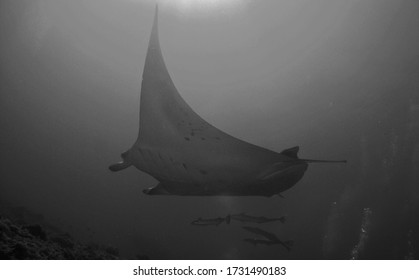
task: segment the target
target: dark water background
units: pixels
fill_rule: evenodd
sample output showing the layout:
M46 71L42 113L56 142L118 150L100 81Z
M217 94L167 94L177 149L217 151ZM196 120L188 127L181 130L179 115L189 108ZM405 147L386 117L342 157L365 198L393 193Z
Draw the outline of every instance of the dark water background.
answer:
M160 4L160 39L167 66L177 87L187 102L206 120L235 137L277 151L300 144L302 158L347 159L347 165L311 165L301 181L281 198L191 197L155 197L142 195L142 190L157 183L153 178L133 168L113 174L106 167L119 160L119 154L131 146L137 137L140 81L154 10L154 1L114 0L0 0L0 200L3 206L23 207L29 211L40 214L47 223L68 232L78 240L119 247L121 258L134 258L138 254L167 259L343 259L356 258L393 259L418 258L419 224L419 0L338 0L244 1L235 8L191 14L164 3ZM285 240L292 239L295 243L290 253L279 246L253 246L241 240L253 236L237 223L215 227L194 227L189 223L199 217L217 217L245 211L249 214L271 217L287 215L286 224L275 223L261 226Z

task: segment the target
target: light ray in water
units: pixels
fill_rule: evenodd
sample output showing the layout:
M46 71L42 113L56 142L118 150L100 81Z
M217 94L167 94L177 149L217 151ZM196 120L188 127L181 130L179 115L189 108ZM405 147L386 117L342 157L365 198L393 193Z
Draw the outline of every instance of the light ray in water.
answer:
M183 16L204 17L210 16L216 14L230 14L235 13L239 11L247 5L248 0L157 0L159 1L151 0L129 0L135 2L142 2L147 1L154 5L156 3L160 6L174 10L179 13Z

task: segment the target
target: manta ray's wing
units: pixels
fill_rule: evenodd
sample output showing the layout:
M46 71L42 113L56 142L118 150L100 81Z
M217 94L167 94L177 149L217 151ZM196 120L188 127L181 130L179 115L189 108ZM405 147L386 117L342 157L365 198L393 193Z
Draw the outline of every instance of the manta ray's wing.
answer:
M181 96L175 86L170 76L164 61L159 41L158 30L158 11L156 7L156 11L152 29L144 68L141 88L140 111L140 127L139 131L138 144L145 147L157 147L161 149L195 150L199 151L206 150L217 152L243 154L252 159L257 164L258 159L277 158L278 154L274 152L243 141L233 137L223 132L202 119L185 101Z

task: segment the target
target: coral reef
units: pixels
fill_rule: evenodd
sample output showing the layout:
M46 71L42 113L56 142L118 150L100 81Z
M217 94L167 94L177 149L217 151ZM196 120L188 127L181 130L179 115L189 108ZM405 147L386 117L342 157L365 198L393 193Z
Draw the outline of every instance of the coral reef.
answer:
M81 244L74 240L67 234L57 233L47 230L39 224L29 225L20 225L15 223L9 219L0 216L0 259L42 259L46 260L51 259L77 259L81 260L92 259L96 259L100 260L107 259L119 259L119 254L118 249L112 247L106 248L102 248L98 246L87 245Z

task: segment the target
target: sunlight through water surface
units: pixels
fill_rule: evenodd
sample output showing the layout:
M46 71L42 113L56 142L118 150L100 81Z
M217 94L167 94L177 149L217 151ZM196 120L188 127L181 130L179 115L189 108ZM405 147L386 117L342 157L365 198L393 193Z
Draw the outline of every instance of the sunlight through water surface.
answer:
M156 3L160 6L165 7L169 7L179 12L185 16L202 17L208 16L215 13L229 14L234 13L238 11L243 8L248 0L160 0L156 1L152 0L145 0L151 3ZM142 0L140 0L130 0L134 2Z

